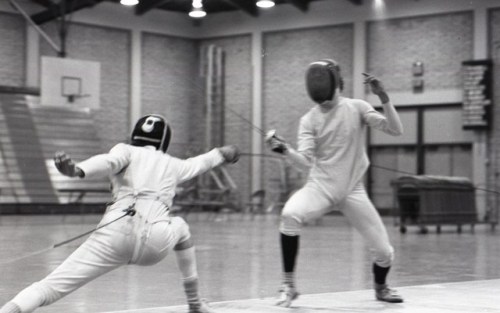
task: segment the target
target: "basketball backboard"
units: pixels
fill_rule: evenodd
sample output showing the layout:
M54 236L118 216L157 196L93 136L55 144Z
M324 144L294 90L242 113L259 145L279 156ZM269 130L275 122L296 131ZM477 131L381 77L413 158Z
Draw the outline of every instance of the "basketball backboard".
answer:
M99 108L100 86L100 63L91 61L52 57L43 56L41 64L41 105L52 106L71 106L77 108L88 108L95 109Z

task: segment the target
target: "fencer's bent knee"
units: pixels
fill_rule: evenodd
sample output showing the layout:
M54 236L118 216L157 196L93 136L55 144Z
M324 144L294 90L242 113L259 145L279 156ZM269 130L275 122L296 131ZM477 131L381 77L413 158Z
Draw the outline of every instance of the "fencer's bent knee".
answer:
M375 253L375 263L379 266L384 267L388 267L392 265L394 258L394 250L392 246L390 246L383 250L377 251Z
M174 246L174 250L176 251L180 251L188 249L194 246L193 240L191 238L186 240L185 240L178 243Z
M177 244L184 242L191 238L191 234L190 231L189 226L185 221L185 220L180 217L173 217L171 221L172 224L175 228L178 233L178 238Z
M283 234L290 236L295 236L299 235L302 227L302 222L300 218L291 212L284 211L281 216L280 228L280 232Z

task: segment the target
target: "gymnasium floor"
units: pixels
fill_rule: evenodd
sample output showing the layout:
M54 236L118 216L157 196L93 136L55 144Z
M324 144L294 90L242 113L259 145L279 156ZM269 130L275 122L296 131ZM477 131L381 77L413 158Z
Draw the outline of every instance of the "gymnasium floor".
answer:
M459 235L455 226L444 226L440 235L431 227L428 234L420 234L417 228L410 226L406 234L401 234L391 218L385 219L396 253L396 261L388 280L405 298L404 304L386 304L374 300L372 291L369 254L360 237L346 222L342 216L328 216L304 229L298 266L297 285L302 295L290 309L274 307L273 302L279 286L281 268L277 227L278 219L276 215L256 216L235 214L219 215L194 213L184 216L190 225L198 249L198 262L202 296L210 301L215 309L222 313L255 312L291 312L295 313L318 312L411 312L500 312L500 232L491 230L490 225L476 225L474 233L466 226ZM36 312L60 312L157 313L186 312L185 300L174 257L170 256L153 267L130 266L121 268L98 279L58 302ZM15 262L8 263L11 259L45 248L91 229L100 220L98 215L59 215L55 216L0 216L0 266L0 302L4 303L29 284L42 278L64 260L82 240Z

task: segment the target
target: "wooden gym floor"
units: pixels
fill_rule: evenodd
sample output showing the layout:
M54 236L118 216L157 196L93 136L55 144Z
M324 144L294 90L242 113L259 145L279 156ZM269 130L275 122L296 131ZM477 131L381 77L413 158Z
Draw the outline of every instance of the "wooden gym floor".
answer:
M224 215L193 213L184 216L190 225L196 245L202 297L207 298L218 313L256 312L291 312L295 313L318 312L405 312L409 313L460 312L500 312L500 232L491 230L490 225L476 225L473 233L466 225L459 234L455 225L443 226L440 235L430 226L428 234L420 234L417 227L409 226L407 234L401 234L391 218L385 218L391 240L396 250L396 259L388 280L405 298L404 304L388 304L375 301L373 295L370 256L359 235L350 227L342 216L327 216L317 223L309 225L303 230L297 275L297 286L302 295L289 310L273 306L281 276L281 262L279 250L278 219L275 215L256 216L235 214ZM153 267L126 266L99 278L58 302L36 312L61 312L156 313L186 312L185 300L174 256L170 256ZM54 215L50 216L0 216L0 302L4 303L29 284L44 277L67 257L82 240L15 262L8 261L50 246L91 229L100 220L98 215Z

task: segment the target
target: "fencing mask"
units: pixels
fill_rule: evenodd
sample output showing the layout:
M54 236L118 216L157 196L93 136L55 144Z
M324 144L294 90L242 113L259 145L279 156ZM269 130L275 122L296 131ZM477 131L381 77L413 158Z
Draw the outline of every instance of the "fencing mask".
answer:
M135 146L145 146L150 145L156 147L156 149L165 152L168 148L171 136L171 130L165 118L160 115L152 114L144 116L138 120L135 126L131 136L131 144Z
M306 73L306 87L309 95L312 100L319 104L333 99L337 88L341 90L343 89L343 82L340 73L340 67L336 61L329 59L324 59L311 63L309 66Z

